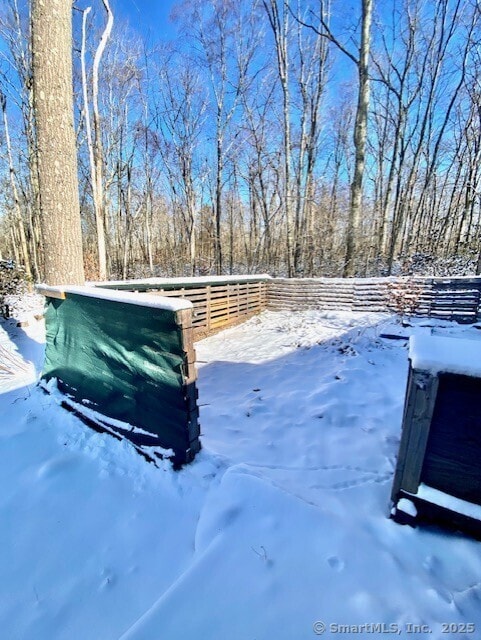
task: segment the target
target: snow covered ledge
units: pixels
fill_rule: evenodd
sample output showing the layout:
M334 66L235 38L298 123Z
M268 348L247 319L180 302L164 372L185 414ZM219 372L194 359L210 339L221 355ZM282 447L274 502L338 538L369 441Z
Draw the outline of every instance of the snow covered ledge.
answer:
M194 307L191 302L180 298L171 298L158 296L154 297L146 293L134 292L105 289L93 286L49 286L44 284L40 284L35 287L38 293L48 298L66 299L67 294L79 295L98 299L135 305L172 311L190 310Z
M413 369L420 370L435 375L442 373L449 373L481 378L481 341L469 339L451 338L423 334L414 336L410 340L409 356Z
M481 506L453 496L441 491L428 486L422 482L418 489L416 496L420 499L448 510L476 520L481 522Z
M196 383L195 354L193 346L192 303L186 300L133 292L107 290L93 287L37 285L37 291L46 296L46 355L42 378L45 384L56 379L59 390L69 399L65 403L91 425L94 411L96 426L110 432L114 431L129 439L139 448L148 448L150 457L166 450L173 450L176 465L192 460L200 448Z

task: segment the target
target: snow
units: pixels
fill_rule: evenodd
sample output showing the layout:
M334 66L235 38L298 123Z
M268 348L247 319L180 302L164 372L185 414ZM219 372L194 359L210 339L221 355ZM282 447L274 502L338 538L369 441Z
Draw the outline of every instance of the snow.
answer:
M481 506L453 496L425 484L421 483L416 494L416 496L426 501L450 510L456 513L481 521Z
M417 335L411 338L409 355L413 368L429 372L435 375L441 372L446 372L475 377L481 377L481 340L457 338L434 335Z
M201 285L214 283L232 283L236 284L240 282L257 282L261 280L268 280L272 277L267 274L259 274L255 275L219 275L188 277L183 278L179 277L165 278L150 278L114 281L94 282L88 284L98 287L107 286L125 285L128 284L134 286L147 284L152 286L161 288L165 286L196 284Z
M116 428L131 433L153 436L154 434L143 429L123 421L106 416L90 408L86 405L95 403L87 399L83 399L81 403L75 402L71 396L64 395L58 388L58 380L52 377L49 381L41 380L39 384L41 388L48 392L59 405L65 403L78 414L109 430L109 428L114 435ZM173 457L174 453L173 449L167 449L157 446L154 451L163 457ZM153 452L152 446L148 451Z
M25 322L35 315L42 315L44 311L45 298L37 293L33 293L28 295L22 294L8 294L4 296L4 303L9 309L10 316L20 322Z
M406 498L401 498L396 505L397 509L413 517L417 517L417 510L415 504L410 500Z
M95 287L81 286L57 286L53 287L41 284L36 287L37 289L48 295L48 293L57 294L74 294L99 299L136 305L145 307L175 311L194 308L192 303L187 300L157 296L151 294L125 291L109 290Z
M390 494L398 447L408 363L407 341L380 338L380 334L430 334L434 321L422 321L402 330L395 318L384 315L308 311L267 313L197 343L203 449L193 463L174 473L168 460L150 465L127 443L91 430L35 385L42 363L44 326L41 320L21 329L11 322L0 323L0 334L12 350L31 363L28 377L0 381L0 545L0 629L8 640L119 640L243 639L284 640L312 638L326 625L325 637L358 638L353 625L398 625L401 637L417 637L406 632L408 623L428 625L432 640L445 638L441 623L472 623L481 630L481 548L477 541L436 528L402 526L389 519ZM442 334L480 339L477 328L436 322L435 329ZM350 625L348 633L335 634L331 625ZM368 637L385 637L378 626ZM458 637L477 639L479 633L464 633Z

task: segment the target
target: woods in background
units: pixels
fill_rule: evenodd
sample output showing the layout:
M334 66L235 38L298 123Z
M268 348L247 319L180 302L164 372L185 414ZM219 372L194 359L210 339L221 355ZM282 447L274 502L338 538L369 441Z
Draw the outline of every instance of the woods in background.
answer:
M118 18L114 1L96 0L91 6L77 2L74 8L74 91L80 198L86 275L90 278L254 272L296 276L383 275L415 270L460 273L481 272L480 245L481 102L480 9L476 0L403 0L386 3L358 0L347 14L343 2L268 0L183 0L173 12L176 37L152 47ZM42 279L45 255L40 229L39 181L29 11L27 1L5 0L0 13L0 105L2 112L0 159L0 253L25 265L35 279Z

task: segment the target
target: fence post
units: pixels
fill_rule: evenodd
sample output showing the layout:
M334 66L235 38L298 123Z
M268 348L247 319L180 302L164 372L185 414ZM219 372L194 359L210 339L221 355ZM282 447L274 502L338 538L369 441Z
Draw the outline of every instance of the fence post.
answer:
M208 332L212 331L211 330L211 286L207 284L206 291L206 327Z

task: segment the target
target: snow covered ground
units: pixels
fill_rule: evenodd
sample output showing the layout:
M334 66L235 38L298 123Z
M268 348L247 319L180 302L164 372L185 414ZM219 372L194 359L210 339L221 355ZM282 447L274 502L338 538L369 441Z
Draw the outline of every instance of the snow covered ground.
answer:
M403 527L388 519L390 491L398 446L407 369L407 341L380 338L382 332L405 335L429 333L434 323L418 321L414 328L404 328L387 315L308 312L267 313L197 344L203 450L194 463L174 473L167 462L160 469L148 464L126 443L92 431L35 386L43 358L43 324L35 321L23 330L10 321L0 324L0 344L21 354L31 365L14 376L0 376L0 637L9 640L245 640L382 637L392 634L407 638L481 638L481 544L473 540L437 529ZM434 332L481 340L480 330L437 322Z

